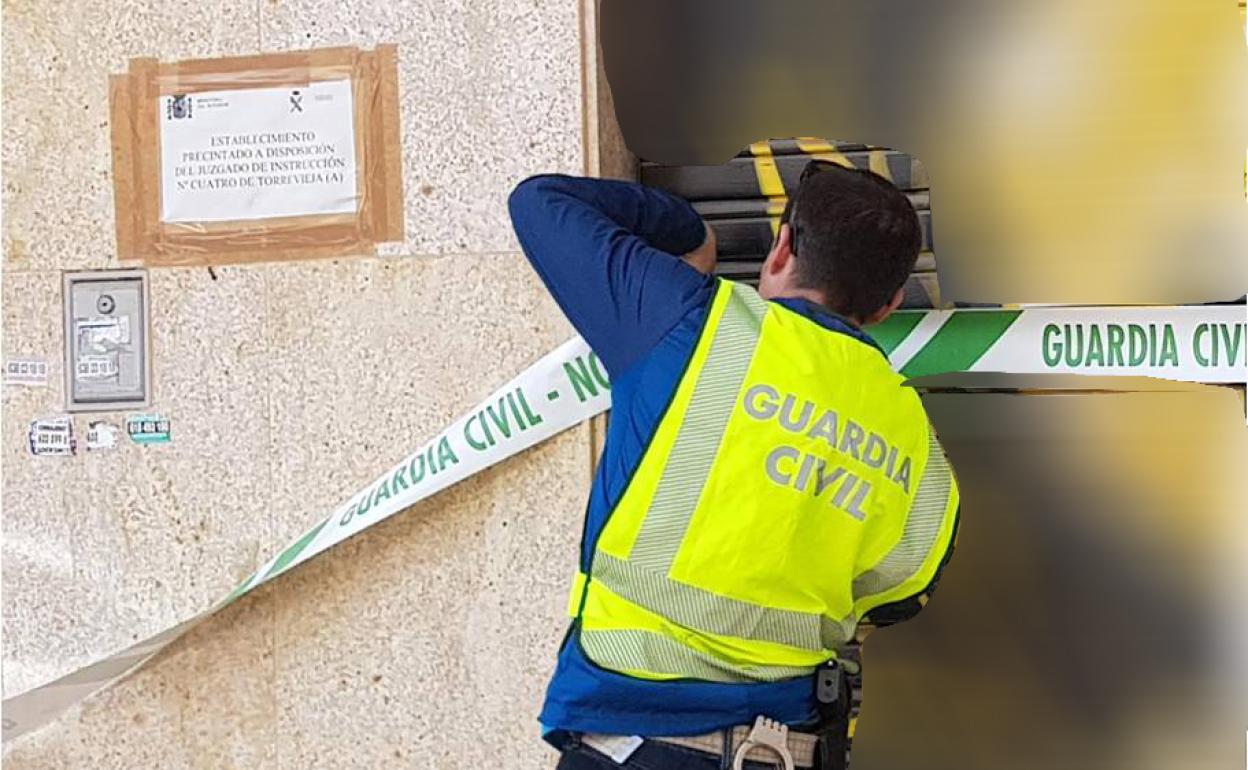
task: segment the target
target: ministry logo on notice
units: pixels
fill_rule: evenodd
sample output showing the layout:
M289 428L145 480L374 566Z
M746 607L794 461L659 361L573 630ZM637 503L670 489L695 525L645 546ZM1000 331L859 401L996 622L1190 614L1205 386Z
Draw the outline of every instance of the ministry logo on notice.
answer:
M167 115L167 119L171 120L176 119L188 119L192 117L192 108L193 102L189 95L181 94L170 96L166 109Z

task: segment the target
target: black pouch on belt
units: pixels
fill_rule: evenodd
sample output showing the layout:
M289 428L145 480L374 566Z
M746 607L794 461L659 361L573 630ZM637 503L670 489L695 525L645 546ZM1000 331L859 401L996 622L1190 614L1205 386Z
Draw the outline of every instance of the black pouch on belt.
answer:
M819 667L816 673L816 696L819 714L819 725L815 732L818 737L817 770L846 770L848 762L850 700L851 694L848 676L840 666L833 661Z

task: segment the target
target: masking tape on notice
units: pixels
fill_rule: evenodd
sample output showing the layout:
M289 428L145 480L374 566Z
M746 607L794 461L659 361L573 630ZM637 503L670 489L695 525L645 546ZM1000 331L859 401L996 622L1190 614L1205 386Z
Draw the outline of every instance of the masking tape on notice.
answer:
M361 531L610 407L609 386L605 371L582 339L576 337L549 353L356 494L270 560L234 590L205 611L109 657L3 702L3 738L8 741L50 722L69 707L131 673L201 621L248 592L307 561ZM991 371L1021 374L1052 373L1147 376L1206 383L1241 383L1248 380L1248 320L1244 306L1206 306L1202 307L1094 308L1045 307L1016 310L966 310L899 313L872 330L894 367L909 377L963 371Z
M110 76L109 89L117 249L121 261L140 260L152 266L182 266L373 254L378 243L402 241L404 230L397 46L382 44L372 51L341 47L163 63L149 57L131 59L127 73Z

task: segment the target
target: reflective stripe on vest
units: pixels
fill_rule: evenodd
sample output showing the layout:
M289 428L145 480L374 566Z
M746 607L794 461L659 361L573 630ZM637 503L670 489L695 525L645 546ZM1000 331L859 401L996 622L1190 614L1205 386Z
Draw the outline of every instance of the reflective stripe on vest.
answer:
M929 460L908 515L901 538L883 559L853 580L853 594L858 598L855 607L857 617L861 617L875 607L913 595L927 586L938 563L945 553L960 500L953 473L934 433L929 433ZM946 547L937 547L943 542Z
M773 681L808 674L852 637L862 613L930 580L951 535L957 488L917 397L871 346L824 328L782 306L766 303L750 287L721 280L687 370L634 475L602 531L593 556L590 580L579 574L569 610L580 618L580 644L591 661L612 671L647 679L691 678L719 682Z

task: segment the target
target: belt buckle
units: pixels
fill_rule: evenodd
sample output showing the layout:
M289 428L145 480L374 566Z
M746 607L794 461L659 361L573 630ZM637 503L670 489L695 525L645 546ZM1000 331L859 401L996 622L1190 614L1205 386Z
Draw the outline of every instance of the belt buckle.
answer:
M754 746L768 748L780 758L782 770L794 770L794 761L787 744L788 727L778 721L769 719L760 715L756 719L751 731L735 753L733 761L733 770L743 770L746 755Z

